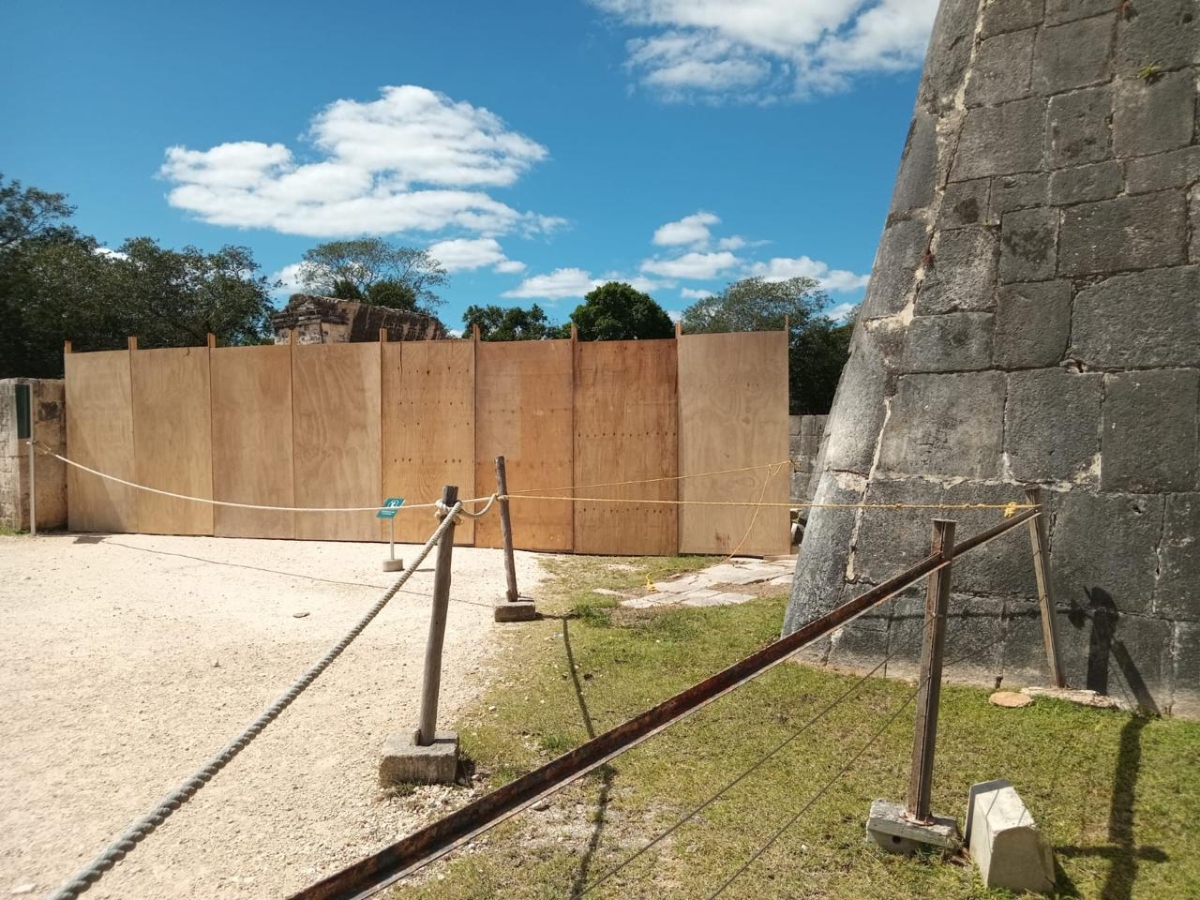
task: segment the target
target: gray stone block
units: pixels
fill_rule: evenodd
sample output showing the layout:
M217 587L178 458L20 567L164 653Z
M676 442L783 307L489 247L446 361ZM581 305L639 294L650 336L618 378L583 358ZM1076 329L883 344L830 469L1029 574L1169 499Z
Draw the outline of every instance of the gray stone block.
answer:
M883 437L880 458L880 471L935 477L999 478L1001 465L1002 425L1005 391L1004 375L998 371L962 374L912 375L901 376Z
M1013 477L1022 482L1031 483L1049 480L1070 481L1096 481L1089 473L1101 448L1100 441L1101 406L1103 391L1103 376L1098 374L1071 374L1060 368L1011 373L1009 377L1005 425L1005 451Z
M883 425L885 410L882 399L894 391L890 383L891 373L897 366L902 352L904 332L902 328L872 328L868 322L860 322L852 338L850 358L844 367L831 414L839 424L829 435L825 447L825 464L829 469L859 473L864 476L870 471Z
M918 107L911 124L892 198L891 213L927 207L933 200L937 175L937 118Z
M1039 93L1045 95L1055 94L1108 81L1111 77L1111 63L1113 39L1113 28L1110 15L1079 20L1057 26L1043 27L1038 36L1033 69L1033 87Z
M952 229L992 223L989 216L989 200L991 179L984 178L951 183L946 186L941 207L939 213L938 224L941 229Z
M942 514L934 509L864 509L859 524L853 560L853 578L879 583L911 566L929 553L932 520ZM871 483L863 502L869 505L901 504L906 507L921 506L936 506L942 502L942 488L938 483L919 479L895 480L875 480Z
M954 851L961 846L957 824L954 818L940 815L932 815L932 824L920 824L911 820L907 815L905 805L880 799L872 802L866 828L867 840L886 852L908 856L929 848Z
M978 16L978 0L946 0L939 5L926 58L926 63L918 95L918 104L932 106L942 111L954 107L955 98L963 83L971 59Z
M1200 263L1200 185L1192 190L1189 201L1189 222L1191 237L1189 248L1189 258L1192 263Z
M998 225L1004 213L1017 210L1046 205L1048 195L1048 174L1028 173L1015 175L997 177L991 180L991 193L989 223Z
M1062 360L1069 339L1071 314L1071 284L1065 280L1035 283L1005 285L999 289L993 344L993 362L1000 368L1013 369L1055 366Z
M1053 97L1050 101L1048 119L1049 161L1050 167L1057 168L1107 160L1110 155L1110 122L1112 105L1111 90L1107 87L1097 87Z
M945 662L947 671L974 680L989 681L995 678L1000 669L1003 644L1003 601L994 598L973 596L963 593L952 593L946 623ZM892 615L890 624L891 632L887 652L893 655L888 665L888 675L917 674L926 627L925 614L927 583L923 583L888 602ZM958 586L958 571L965 556L952 564L953 585ZM966 538L971 532L958 528L959 535ZM952 519L957 513L945 513Z
M999 273L1000 280L1007 283L1043 281L1054 278L1057 260L1056 248L1060 213L1055 209L1035 208L1006 214L1003 218L1001 227Z
M1027 599L1010 599L1005 602L1002 659L1002 675L1007 684L1014 687L1020 685L1050 685L1050 671L1044 638L1040 607L1035 595ZM1072 626L1069 616L1064 610L1056 610L1055 615L1065 670L1068 657L1076 660L1072 671L1081 672L1082 661L1086 658L1086 639L1080 637L1079 629Z
M982 370L990 368L992 352L992 313L952 313L947 315L919 316L914 318L907 331L901 369L906 372L946 372Z
M1175 151L1149 156L1131 158L1125 162L1127 193L1136 194L1184 187L1200 180L1200 146L1192 146Z
M1195 0L1156 0L1150 3L1134 3L1135 15L1123 17L1118 23L1116 53L1116 65L1121 72L1137 72L1145 66L1156 62L1167 70L1195 64L1200 60L1200 13Z
M1106 162L1063 169L1053 172L1050 179L1050 202L1056 206L1065 206L1083 202L1092 202L1116 197L1121 191L1123 183L1123 172L1121 164L1115 161Z
M1183 196L1174 190L1077 205L1064 210L1059 251L1059 273L1068 276L1092 275L1186 264L1186 214Z
M1036 581L1033 568L1029 536L1026 528L1018 528L1001 537L960 557L954 564L953 584L955 590L998 598L1036 596ZM942 500L948 505L986 504L996 506L1013 502L1025 503L1023 488L1014 484L984 484L965 482L947 487ZM1004 522L1002 511L997 509L960 509L945 511L939 515L957 520L957 539L961 541ZM998 606L993 610L997 619L1002 615Z
M522 599L517 601L501 601L494 608L494 621L500 623L531 621L538 618L535 601Z
M1200 365L1200 268L1191 266L1152 270L1114 277L1080 291L1074 303L1072 344L1067 354L1093 368L1120 368Z
M1138 709L1157 714L1164 712L1171 699L1174 676L1172 653L1173 626L1170 622L1137 614L1130 614L1116 607L1104 590L1093 590L1087 604L1068 612L1068 628L1060 631L1067 682L1071 687L1088 689L1112 698L1125 708Z
M1005 781L993 781L972 786L969 797L968 820L969 847L972 860L980 870L980 875L987 889L1000 888L1017 892L1052 893L1055 885L1055 872L1053 856L1048 841L1037 828L1035 821L1011 784Z
M995 305L995 283L998 249L996 229L979 226L940 232L935 245L933 263L920 287L915 306L918 315L931 315L948 312L969 311L991 311Z
M796 573L783 628L784 634L788 634L839 605L845 578L845 569L856 517L854 509L824 509L822 515L811 518L799 551ZM827 472L820 477L814 497L815 503L857 504L862 502L864 492L839 485L838 476Z
M1170 711L1173 715L1195 719L1200 717L1200 624L1180 622L1174 626L1173 655L1174 659L1173 688Z
M1158 542L1161 531L1164 500L1161 496L1098 494L1077 488L1065 495L1054 518L1051 565L1059 604L1087 609L1093 605L1092 594L1097 603L1107 598L1120 613L1147 613L1151 608L1154 592Z
M1107 376L1103 416L1103 459L1101 485L1103 490L1148 493L1197 490L1199 453L1197 431L1200 403L1200 370L1131 371Z
M1046 112L1044 102L1037 97L1008 103L994 107L977 107L967 111L952 169L951 180L958 181L981 177L1039 171L1043 168L1046 126Z
M1115 152L1122 157L1149 155L1184 148L1193 141L1196 101L1195 74L1190 71L1169 73L1153 80L1134 77L1121 79L1116 84L1113 107L1113 142Z
M901 219L890 222L882 235L872 271L872 276L860 314L864 318L883 317L893 315L903 309L910 297L915 283L915 271L919 267L929 245L929 236L926 224L918 219Z
M986 4L984 11L981 36L986 39L998 34L1031 28L1042 23L1044 15L1044 0L999 0Z
M1114 10L1113 4L1108 0L1045 0L1045 20L1047 24L1058 24L1104 14L1111 14Z
M968 106L995 105L1029 96L1032 72L1034 41L1036 29L1031 28L1023 31L1012 32L985 39L979 45L965 93L965 101Z
M1159 576L1154 604L1154 615L1165 619L1200 622L1200 493L1175 493L1167 498L1163 535L1159 550ZM1200 692L1200 677L1191 683ZM1200 667L1200 656L1196 656L1196 664Z
M391 733L385 741L379 771L380 782L386 785L399 783L450 784L456 780L458 757L458 736L451 732L437 732L432 743L426 746L418 745L416 732Z

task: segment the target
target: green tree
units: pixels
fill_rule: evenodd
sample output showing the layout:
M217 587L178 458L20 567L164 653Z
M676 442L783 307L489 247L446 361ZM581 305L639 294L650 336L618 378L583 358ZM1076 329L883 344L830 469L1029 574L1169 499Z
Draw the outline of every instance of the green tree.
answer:
M721 293L700 300L684 311L682 320L685 333L704 333L781 330L787 321L789 334L789 411L794 414L828 414L842 368L846 362L853 322L841 326L819 313L829 304L829 298L814 279L801 277L774 282L755 277L729 284Z
M577 327L579 340L616 340L673 338L674 326L665 310L649 296L626 283L609 282L594 289L585 296L584 303L575 309L569 318Z
M569 336L569 328L551 323L544 312L536 303L529 310L519 307L506 308L495 305L479 306L473 305L468 307L463 317L465 329L464 336L469 336L474 326L479 326L481 339L491 341L539 340Z
M298 280L308 290L328 296L341 296L334 291L347 289L343 284L353 286L364 299L394 308L432 310L443 303L433 289L448 283L448 274L442 265L425 250L393 245L380 238L364 238L322 243L304 252ZM377 286L379 301L372 299L372 289Z
M74 235L73 229L61 224L73 214L74 208L66 203L66 194L46 192L33 187L24 188L19 180L5 183L4 176L0 172L0 250L6 249L23 240L42 238L53 235Z

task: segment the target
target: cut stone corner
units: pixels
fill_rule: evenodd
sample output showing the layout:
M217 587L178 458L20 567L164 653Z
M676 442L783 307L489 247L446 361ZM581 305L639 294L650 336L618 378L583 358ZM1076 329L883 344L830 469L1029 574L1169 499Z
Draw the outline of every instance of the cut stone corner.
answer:
M913 821L908 815L904 804L878 799L872 803L866 827L866 839L886 852L909 856L925 850L957 852L962 845L956 820L952 817L933 815L931 823L924 824Z
M385 785L404 783L429 784L452 784L457 778L459 742L455 732L437 732L432 743L426 746L418 743L418 731L391 733L385 740L379 768L379 781Z

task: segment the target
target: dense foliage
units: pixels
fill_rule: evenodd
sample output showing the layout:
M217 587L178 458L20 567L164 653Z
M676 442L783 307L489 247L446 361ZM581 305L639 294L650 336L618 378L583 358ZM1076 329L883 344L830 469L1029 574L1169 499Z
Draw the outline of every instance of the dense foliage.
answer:
M665 310L648 295L623 282L607 282L585 295L584 302L573 311L569 319L576 325L579 339L585 341L672 338L675 332L674 326Z
M448 283L448 274L442 265L425 250L392 245L378 237L322 243L306 251L299 272L299 281L308 291L341 299L358 300L395 309L431 312L443 302L432 289Z

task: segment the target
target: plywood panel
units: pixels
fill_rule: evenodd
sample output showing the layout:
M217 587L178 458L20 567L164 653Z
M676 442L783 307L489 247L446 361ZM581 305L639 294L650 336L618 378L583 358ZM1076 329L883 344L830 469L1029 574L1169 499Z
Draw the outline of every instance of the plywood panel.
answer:
M676 352L674 340L591 342L576 344L575 431L574 463L577 496L629 500L621 503L575 503L575 550L580 553L674 555L678 550L677 506L636 502L640 500L677 500L677 481L671 480L604 488L589 485L632 480L672 478L677 474L677 437Z
M351 507L381 504L380 475L380 344L374 343L300 345L292 347L292 365L294 498L298 507ZM296 538L326 540L378 541L380 532L373 512L348 513L295 513Z
M130 356L137 481L143 485L192 497L212 498L212 459L210 412L209 351L207 347L133 351ZM213 531L213 507L209 504L172 498L139 490L136 497L139 532L161 534L211 535Z
M129 354L126 350L65 355L65 405L67 432L66 456L93 469L131 481L136 481ZM70 530L85 532L137 532L135 492L131 489L68 466L68 520Z
M495 456L505 455L509 492L570 494L561 489L573 483L572 342L564 341L480 342L476 349L476 487L481 495L495 490ZM571 503L515 499L510 502L514 545L522 550L569 551L573 548L573 511ZM476 522L476 546L501 547L500 517L492 514Z
M684 476L779 463L789 458L787 335L783 331L743 334L683 335L678 341L680 474ZM739 502L747 506L682 506L680 513L680 551L686 553L759 555L787 553L790 547L789 520L787 506L756 506L760 503L786 504L789 498L790 466L744 472L682 479L679 496L684 500Z
M388 496L404 497L408 503L432 502L440 498L444 484L457 484L460 498L475 497L475 347L472 341L432 341L383 344L383 482ZM426 511L400 512L395 521L397 540L422 544L437 525L435 518ZM456 528L455 543L472 544L475 536L474 521L464 518Z
M277 506L294 506L291 346L286 345L212 349L210 358L211 378L214 498L221 501ZM259 511L216 506L214 513L217 536L265 538L295 538L294 514L287 512Z

